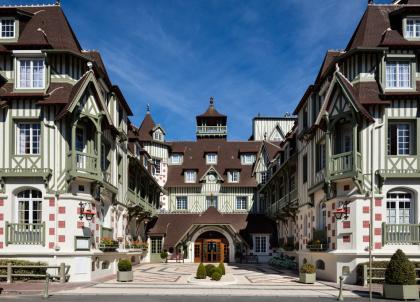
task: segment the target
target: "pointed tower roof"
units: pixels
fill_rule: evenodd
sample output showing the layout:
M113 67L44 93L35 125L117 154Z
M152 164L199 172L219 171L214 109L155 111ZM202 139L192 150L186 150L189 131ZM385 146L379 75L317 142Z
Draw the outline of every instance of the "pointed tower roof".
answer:
M210 100L208 109L202 114L197 116L197 121L199 118L216 117L222 117L226 118L226 115L224 115L220 113L215 109L214 102L214 98L212 97L210 97Z
M151 115L150 110L148 105L147 110L147 112L138 130L138 136L141 141L151 141L153 138L152 134L153 130L156 126L156 125Z

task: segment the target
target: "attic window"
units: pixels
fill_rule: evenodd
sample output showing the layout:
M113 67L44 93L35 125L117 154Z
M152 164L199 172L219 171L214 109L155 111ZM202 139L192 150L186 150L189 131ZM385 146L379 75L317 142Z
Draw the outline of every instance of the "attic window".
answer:
M161 141L163 141L163 135L161 131L158 130L154 132L153 135L154 140Z
M43 89L45 86L45 63L44 59L40 58L19 58L17 61L17 80L16 84L18 89Z
M195 183L196 181L196 177L197 175L196 171L192 170L188 170L186 171L185 172L185 183Z
M241 164L244 165L251 165L255 163L256 158L255 154L249 153L245 153L247 154L241 154Z
M386 88L396 89L401 88L411 88L411 61L386 61Z
M15 38L15 20L13 19L2 19L0 20L1 24L1 38L4 39Z
M412 38L420 38L420 19L416 18L410 18L406 20L405 31L405 38L409 39Z
M209 165L213 164L217 164L217 153L207 153L206 156L206 164Z
M228 182L233 183L239 183L240 177L240 172L236 170L231 170L233 171L228 171Z

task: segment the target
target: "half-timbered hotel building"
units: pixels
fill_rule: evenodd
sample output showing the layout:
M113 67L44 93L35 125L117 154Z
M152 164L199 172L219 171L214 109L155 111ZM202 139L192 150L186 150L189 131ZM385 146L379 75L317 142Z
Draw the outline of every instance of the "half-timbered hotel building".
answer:
M59 4L38 6L0 7L0 176L0 258L32 259L46 262L51 265L70 264L69 276L71 281L83 281L115 272L116 259L127 258L139 263L143 253L131 249L132 243L142 237L146 240L142 223L158 209L161 188L151 175L149 162L143 160L147 153L134 147L137 141L127 137L131 129L128 117L132 113L119 88L111 83L99 53L82 49Z
M388 4L369 4L346 48L339 51L328 51L315 81L307 90L294 113L299 117L296 126L283 147L285 154L271 164L278 169L261 190L268 202L267 213L278 222L280 245L298 257L300 264L310 262L317 266L317 277L335 281L342 275L346 282L356 282L356 265L368 261L368 253L371 246L375 260L388 259L400 247L412 259L419 259L419 226L420 216L418 199L420 191L419 145L418 135L420 128L418 107L419 93L420 0L401 0ZM284 148L294 145L295 149L292 156ZM291 159L282 164L282 157ZM292 190L297 187L297 194Z

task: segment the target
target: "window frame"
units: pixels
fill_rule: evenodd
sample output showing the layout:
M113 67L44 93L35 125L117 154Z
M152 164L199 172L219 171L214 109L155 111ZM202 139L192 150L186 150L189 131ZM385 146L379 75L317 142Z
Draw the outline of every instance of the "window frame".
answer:
M396 120L388 119L387 135L386 139L387 147L386 152L387 156L417 156L417 119L406 119L402 120L394 119ZM408 125L408 133L409 131L408 140L408 144L409 144L408 149L408 154L400 153L400 130L402 130L398 127L402 125ZM394 125L396 125L395 141L391 141L394 135L391 128ZM407 143L407 142L401 142L402 143Z
M180 196L176 196L176 210L179 211L187 211L188 209L188 196L184 195ZM180 206L181 205L183 206Z
M15 155L22 156L40 156L42 152L42 131L41 122L39 121L17 120L15 123ZM20 125L30 125L29 132L29 139L30 151L29 153L21 152L21 132ZM38 151L36 154L34 151L34 129L33 125L39 125L39 132L37 144L38 144Z
M16 39L17 35L17 22L15 18L11 18L3 17L4 18L0 18L0 40L7 40ZM3 21L13 21L13 36L3 36Z
M213 152L208 152L210 153L206 153L206 165L216 165L218 161L218 157L217 153ZM213 156L213 160L209 160L212 158Z
M170 163L173 165L181 165L183 162L183 155L180 153L173 153L172 155L171 153L170 159ZM173 160L176 156L179 160L180 161L175 161Z
M185 170L184 175L184 179L185 183L196 183L197 179L197 171L193 170ZM188 177L188 175L192 175L194 177L190 178Z
M14 219L16 223L23 223L34 224L34 223L38 224L43 222L42 215L43 217L43 196L41 191L37 189L33 188L28 188L18 192L15 196L16 200L15 211L16 214ZM20 212L21 212L20 208L21 202L25 202L27 201L28 203L28 222L24 222L20 221ZM34 204L35 202L39 203L40 210L37 212L41 212L39 214L39 221L35 222L34 221ZM19 195L25 192L28 191L30 196L26 197L19 197ZM39 192L41 197L33 197L33 192L35 191Z
M253 165L255 163L256 159L256 155L252 153L242 153L241 156L241 164L244 165ZM250 159L252 160L249 160Z
M240 181L240 171L238 170L229 170L228 173L228 182L231 183L239 183ZM233 176L236 174L237 175L237 179L236 180Z
M402 25L403 31L403 37L407 40L420 40L420 21L420 17L416 16L407 16L407 17L403 19L403 27ZM408 36L408 23L409 21L413 21L413 32L414 36ZM416 35L416 31L417 27L419 29L418 34L419 32L419 35Z
M16 58L15 71L15 86L14 84L15 89L20 90L44 90L46 87L46 78L47 80L46 74L47 70L46 69L45 59L44 57L36 56L20 56ZM30 87L22 87L21 82L20 75L21 77L21 62L24 61L29 61L30 63ZM43 72L42 73L42 87L34 87L33 73L34 65L34 61L42 61Z
M403 190L394 190L387 192L386 197L386 224L414 224L416 219L415 214L416 209L415 208L415 204L412 192ZM391 203L395 203L395 222L389 222L390 217L389 213L389 209L388 205ZM400 221L401 217L401 213L400 210L406 210L409 209L409 215L408 219L409 219L408 223ZM410 207L408 208L404 206L403 208L400 207L401 203L409 203ZM396 195L395 197L391 197L391 195ZM403 197L403 195L407 195ZM406 196L409 195L409 197Z
M152 158L152 174L155 175L161 175L162 167L162 160L158 158Z
M269 250L269 236L265 234L254 234L253 237L253 242L254 244L253 249L255 254L263 255L268 254ZM263 240L265 244L263 245L262 246ZM264 249L261 248L264 247Z
M248 209L248 196L247 196L241 195L243 196L236 196L235 209L239 211L247 211Z

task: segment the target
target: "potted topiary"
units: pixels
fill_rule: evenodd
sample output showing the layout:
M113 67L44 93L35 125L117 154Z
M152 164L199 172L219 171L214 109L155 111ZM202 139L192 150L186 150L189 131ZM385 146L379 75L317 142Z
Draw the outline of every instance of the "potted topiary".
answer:
M168 253L166 250L164 251L162 251L160 255L160 256L163 262L164 261L166 263L167 263Z
M206 279L207 276L206 269L203 263L200 263L197 270L196 275L196 279Z
M383 296L388 299L408 300L412 299L415 300L419 299L419 290L416 284L416 277L414 264L410 262L406 255L404 254L402 250L398 249L392 257L389 263L385 272L385 283L383 286Z
M122 282L129 282L133 281L133 277L132 266L131 261L127 259L121 259L118 263L117 281Z
M314 265L307 263L305 265L304 263L300 269L299 280L299 282L307 284L311 284L315 283L316 277L316 270L314 266Z

